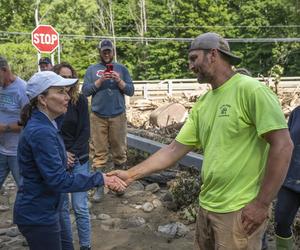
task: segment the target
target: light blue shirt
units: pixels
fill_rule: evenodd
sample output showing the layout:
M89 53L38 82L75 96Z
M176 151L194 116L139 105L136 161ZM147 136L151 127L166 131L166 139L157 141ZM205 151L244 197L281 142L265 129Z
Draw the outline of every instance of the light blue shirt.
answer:
M16 80L6 87L0 87L0 124L6 124L17 123L20 119L20 113L22 108L29 102L28 98L26 94L26 82L17 76ZM16 156L17 152L17 148L19 137L19 133L11 132L6 132L4 133L0 133L0 153L5 155L12 156Z

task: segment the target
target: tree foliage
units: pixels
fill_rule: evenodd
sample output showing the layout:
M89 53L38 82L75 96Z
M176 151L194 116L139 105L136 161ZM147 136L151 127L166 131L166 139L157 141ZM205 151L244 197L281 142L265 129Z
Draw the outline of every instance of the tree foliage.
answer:
M61 47L61 61L69 61L77 70L81 78L89 64L95 63L100 59L96 48L101 37L112 37L114 33L116 37L140 37L140 40L132 39L117 39L117 60L128 67L134 79L152 79L185 78L192 77L187 66L187 54L189 42L168 40L150 41L146 37L167 38L193 38L204 32L213 31L219 33L227 38L292 38L299 37L300 27L300 0L169 0L42 0L30 1L12 0L0 0L0 13L1 17L0 30L0 54L8 58L16 73L26 79L37 70L37 51L32 47L30 33L35 28L35 10L38 6L40 24L50 24L60 33ZM274 65L281 66L284 75L298 75L300 51L299 43L265 42L263 43L230 43L232 50L243 58L241 66L249 69L256 75L260 74L269 75Z

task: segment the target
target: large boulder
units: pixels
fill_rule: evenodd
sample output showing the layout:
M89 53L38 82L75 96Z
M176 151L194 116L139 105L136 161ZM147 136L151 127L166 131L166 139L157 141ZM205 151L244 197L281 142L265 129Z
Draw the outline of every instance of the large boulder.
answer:
M159 107L150 114L150 123L155 126L162 128L173 124L183 122L187 116L187 111L185 107L181 104L177 103L169 103Z

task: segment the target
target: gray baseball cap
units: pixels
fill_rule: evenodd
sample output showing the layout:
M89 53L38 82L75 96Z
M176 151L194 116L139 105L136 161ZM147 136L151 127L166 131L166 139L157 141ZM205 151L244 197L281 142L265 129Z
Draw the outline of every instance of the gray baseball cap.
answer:
M6 59L7 58L5 58L1 56L0 57L0 68L4 67L8 67L8 63Z
M27 83L26 88L26 93L28 97L30 100L39 95L49 88L52 87L61 87L68 86L72 85L76 83L78 79L74 78L70 79L70 78L66 79L57 74L52 71L43 71L36 73L31 77Z
M191 44L189 51L203 49L217 49L227 56L229 58L230 62L232 65L236 65L240 63L241 62L241 58L231 53L230 48L228 41L216 33L209 32L200 35L197 37L195 39Z

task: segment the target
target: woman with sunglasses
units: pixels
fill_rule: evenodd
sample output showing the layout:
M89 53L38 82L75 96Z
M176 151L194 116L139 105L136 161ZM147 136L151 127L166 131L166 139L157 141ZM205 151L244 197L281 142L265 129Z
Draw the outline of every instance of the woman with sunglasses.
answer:
M88 106L88 102L86 97L79 93L79 86L78 81L76 84L71 86L68 92L70 99L67 111L64 117L60 131L66 148L68 163L68 170L73 173L89 174L89 148L90 128ZM87 192L73 192L71 196L72 207L75 215L78 234L80 247L80 250L86 250L90 249L91 241L91 231L90 218L88 204L88 196ZM62 230L62 241L65 246L64 249L73 250L73 244L72 231L69 210L69 196L65 193L64 201L60 213L60 222ZM73 67L68 63L64 62L54 66L53 71L64 78L77 78L77 74Z
M101 173L87 174L72 173L66 171L67 159L64 143L59 133L57 119L66 112L70 98L67 92L67 88L77 82L77 79L66 79L50 71L45 71L34 74L28 82L26 88L26 92L31 102L23 108L21 115L21 123L24 127L20 137L17 154L20 171L20 186L18 190L14 207L14 222L27 240L30 250L62 250L61 232L59 220L59 214L62 197L61 193L76 192L81 192L86 191L94 187L105 185L114 190L124 190L126 184L119 179L113 179Z

